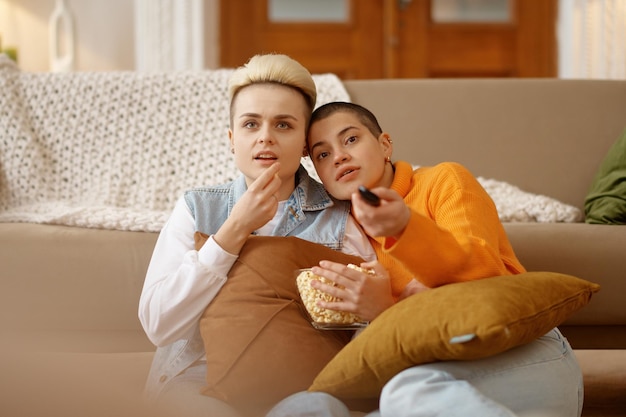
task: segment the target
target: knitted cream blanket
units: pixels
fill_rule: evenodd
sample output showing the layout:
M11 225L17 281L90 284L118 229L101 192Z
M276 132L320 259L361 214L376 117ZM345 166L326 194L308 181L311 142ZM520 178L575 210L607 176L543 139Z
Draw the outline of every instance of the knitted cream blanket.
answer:
M543 223L556 222L581 222L584 218L582 210L576 207L561 202L548 196L535 194L523 191L519 187L497 180L478 177L478 181L492 198L496 206L501 222L539 222Z
M230 150L227 133L229 125L227 83L233 69L145 74L136 72L58 73L23 73L7 58L0 55L0 194L0 222L28 222L135 231L159 231L183 191L195 186L228 182L238 175ZM340 80L333 74L313 75L318 91L318 104L336 100L348 101L349 97Z
M56 73L22 73L9 59L0 55L0 211L0 222L27 222L134 231L160 231L182 191L195 186L228 182L238 175L230 150L227 134L229 125L228 114L227 81L233 70L223 69L198 72L140 73L136 72ZM580 221L578 209L542 196L533 196L505 183L489 180L486 188L495 201L503 221ZM313 75L318 91L318 105L335 100L350 101L342 82L333 74ZM304 158L302 163L314 174L310 159Z

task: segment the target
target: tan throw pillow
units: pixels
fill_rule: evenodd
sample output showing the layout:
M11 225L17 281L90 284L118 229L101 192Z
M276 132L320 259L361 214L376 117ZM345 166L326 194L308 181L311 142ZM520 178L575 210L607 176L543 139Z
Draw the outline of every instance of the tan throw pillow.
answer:
M328 331L315 329L308 320L296 288L297 269L312 267L325 259L347 264L351 263L360 264L361 259L294 237L264 237L252 236L248 240L231 270L227 281L200 319L200 329L204 343L207 361L207 385L202 393L226 401L247 415L264 415L266 410L290 394L307 389L317 374L351 338L352 331ZM196 245L203 245L206 236L196 235Z
M345 400L378 397L384 385L397 373L412 366L438 361L479 359L493 355L532 341L545 334L588 303L593 293L599 291L599 285L568 275L546 272L530 272L522 274L489 278L475 281L447 285L416 294L398 303L379 316L358 336L343 349L318 375L309 390L326 392Z

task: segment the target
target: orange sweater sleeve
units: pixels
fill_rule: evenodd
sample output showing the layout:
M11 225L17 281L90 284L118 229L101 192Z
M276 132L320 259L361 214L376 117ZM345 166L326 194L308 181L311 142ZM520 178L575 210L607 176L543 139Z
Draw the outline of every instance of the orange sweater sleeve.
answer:
M414 171L408 163L398 162L396 166L396 175L392 187L402 195L411 212L410 221L399 239L377 239L381 259L390 257L401 264L411 275L430 287L500 275L516 274L526 271L515 255L498 216L495 205L489 196L471 173L461 165L454 163L443 163L433 167L420 168Z

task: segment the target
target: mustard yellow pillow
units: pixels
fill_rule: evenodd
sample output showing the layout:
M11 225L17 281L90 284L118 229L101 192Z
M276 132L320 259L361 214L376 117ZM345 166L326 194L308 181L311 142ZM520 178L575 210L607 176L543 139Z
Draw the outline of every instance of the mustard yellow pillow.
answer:
M341 350L316 377L308 391L323 391L346 400L378 397L383 386L397 373L412 366L438 361L478 359L499 353L536 339L564 321L570 315L587 304L593 293L599 290L599 285L569 275L547 272L528 272L520 275L495 277L474 281L447 285L411 296L388 309L371 323L363 332Z

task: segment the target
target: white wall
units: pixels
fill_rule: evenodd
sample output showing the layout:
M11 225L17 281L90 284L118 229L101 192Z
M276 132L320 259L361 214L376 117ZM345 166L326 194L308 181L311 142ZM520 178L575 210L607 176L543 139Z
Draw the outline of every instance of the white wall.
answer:
M559 78L626 79L626 0L559 0L560 16L558 27L559 51Z
M72 12L75 38L75 70L129 70L134 68L133 2L128 0L65 0L66 7ZM0 31L3 47L14 46L18 48L18 61L22 69L32 71L46 71L50 70L49 59L49 46L48 23L55 6L55 0L0 0Z
M134 0L65 0L66 5L73 15L74 32L76 41L75 45L74 70L81 71L135 70L134 25ZM48 25L49 19L55 7L55 0L0 0L0 36L3 47L17 47L19 65L24 71L50 71ZM214 67L217 60L217 8L218 0L205 0L205 20L206 24L205 63L208 68Z

